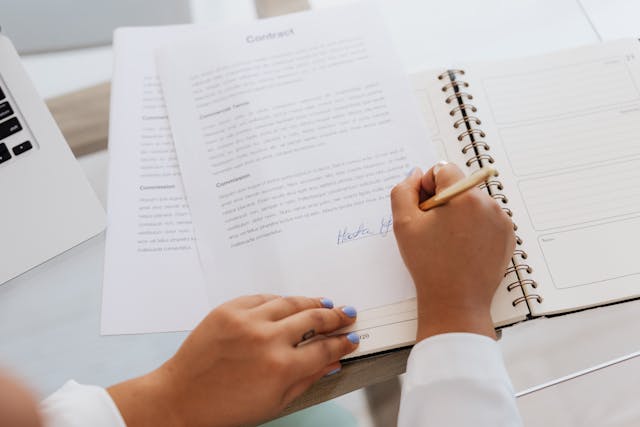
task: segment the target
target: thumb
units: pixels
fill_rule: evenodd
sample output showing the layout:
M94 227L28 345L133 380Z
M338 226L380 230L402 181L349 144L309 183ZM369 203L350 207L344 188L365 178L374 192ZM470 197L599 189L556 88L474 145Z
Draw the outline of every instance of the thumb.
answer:
M405 221L409 221L413 218L415 214L421 212L418 206L419 202L421 183L422 171L418 168L414 168L407 178L395 186L391 192L391 203L394 223L399 223Z
M438 163L428 170L422 178L421 183L422 187L429 196L431 196L447 188L465 177L465 175L457 165L443 161Z

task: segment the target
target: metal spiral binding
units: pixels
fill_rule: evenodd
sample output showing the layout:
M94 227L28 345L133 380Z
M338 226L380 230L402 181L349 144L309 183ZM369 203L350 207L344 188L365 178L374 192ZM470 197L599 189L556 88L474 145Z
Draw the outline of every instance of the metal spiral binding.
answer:
M465 137L469 137L472 135L476 134L483 138L487 135L481 130L472 128L465 131L458 135L457 139L459 140L457 141L462 141Z
M483 141L472 141L472 142L466 145L462 148L462 152L463 154L467 154L467 152L478 147L478 146L482 146L485 150L485 151L489 151L490 149L489 145L487 144Z
M513 254L514 256L518 256L522 259L524 260L528 258L528 254L524 251L520 249L516 249Z
M458 129L460 125L464 123L475 122L476 125L480 125L482 122L476 117L467 115L463 117L455 122L454 121L453 128Z
M457 102L457 98L462 98L466 97L469 100L473 100L473 96L470 94L463 92L459 92L449 96L445 99L445 103L449 104L453 101L456 100Z
M525 264L517 264L507 268L505 272L505 276L511 273L517 272L519 271L523 271L529 274L531 274L533 270L532 269L529 265Z
M521 285L526 285L530 286L535 289L536 287L537 289L537 282L531 279L522 279L509 283L511 284L507 285L507 290L510 291L516 287L523 286Z
M457 137L458 141L465 144L461 147L462 153L467 156L466 167L472 167L475 163L479 167L483 167L487 163L493 164L496 160L489 154L490 146L482 139L486 137L486 132L476 127L482 124L480 119L470 114L478 111L477 107L469 102L473 100L474 96L461 88L469 88L469 83L457 77L467 74L461 69L453 69L438 75L438 80L449 80L441 88L443 93L451 92L445 99L446 104L456 103L448 114L456 119L453 123L454 129L461 129ZM514 280L507 285L507 291L511 292L514 288L520 288L523 296L516 298L512 303L514 307L522 303L526 303L531 313L531 303L535 302L542 303L542 298L539 294L527 292L531 289L536 289L538 285L534 280L527 276L532 274L533 269L523 261L529 257L521 247L524 241L516 235L516 248L513 253L510 266L505 270L504 277L514 275ZM478 187L486 190L491 196L503 205L508 204L508 198L502 192L504 188L501 181L494 179L490 179ZM514 217L512 212L507 206L500 206L509 217ZM513 222L514 232L519 227Z
M449 114L454 117L456 113L462 113L463 109L464 110L466 114L466 110L469 110L473 112L477 112L477 108L474 105L465 103L459 103L458 105L451 110Z
M538 303L542 303L542 297L538 294L528 294L521 297L516 298L512 303L514 307L523 302L528 303L529 300L534 300L538 302Z
M488 180L483 183L478 187L481 189L487 189L492 186L494 186L497 190L501 191L503 190L503 186L501 182L497 180ZM463 154L467 154L466 153L463 148Z
M495 193L497 194L491 194L491 195L495 200L499 200L500 201L504 204L507 204L508 202L508 198L504 195L500 193Z
M482 160L486 160L488 163L493 164L495 161L492 156L484 154L475 154L477 155L473 156L468 160L467 159L466 166L468 167L472 166L473 163L478 163L479 167L482 167Z

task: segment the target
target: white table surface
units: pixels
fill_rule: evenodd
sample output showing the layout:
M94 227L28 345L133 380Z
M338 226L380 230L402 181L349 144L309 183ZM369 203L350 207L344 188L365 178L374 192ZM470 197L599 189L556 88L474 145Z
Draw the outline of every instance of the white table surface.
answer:
M173 333L100 337L99 324L104 246L104 234L73 249L0 287L0 364L26 379L41 396L50 393L70 378L87 383L106 385L146 372L161 363L174 352L185 337L186 333ZM533 320L505 329L501 344L516 391L522 390L640 349L640 300L552 318ZM640 391L640 357L624 363L521 398L519 404L525 420L531 425L640 425L640 407L634 403ZM27 58L26 65L43 96L50 96L107 79L110 74L111 53L109 47ZM107 155L102 152L80 158L80 163L104 204L106 191ZM98 65L65 80L65 69L78 69L77 65L88 61ZM510 56L510 51L488 52L497 56ZM233 19L253 19L242 13Z

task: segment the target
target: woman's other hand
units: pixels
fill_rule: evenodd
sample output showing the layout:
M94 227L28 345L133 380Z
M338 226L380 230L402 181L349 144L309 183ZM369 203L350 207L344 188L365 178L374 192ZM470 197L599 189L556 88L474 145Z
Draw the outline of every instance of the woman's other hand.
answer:
M306 341L310 336L330 334L355 322L356 312L352 307L334 308L332 301L322 298L290 297L278 297L270 295L255 295L235 299L213 310L187 338L175 356L155 371L145 376L108 388L129 427L168 425L201 427L252 425L276 416L291 402L319 379L340 369L339 359L357 349L358 335L354 333Z

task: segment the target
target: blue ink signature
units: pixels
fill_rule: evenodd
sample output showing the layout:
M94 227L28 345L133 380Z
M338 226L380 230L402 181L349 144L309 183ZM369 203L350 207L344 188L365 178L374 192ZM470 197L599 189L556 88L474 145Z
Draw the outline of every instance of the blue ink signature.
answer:
M339 245L351 242L365 238L377 236L384 237L390 232L392 231L393 223L391 216L387 215L382 217L377 227L372 228L368 226L363 222L356 228L344 227L337 231L337 245Z

